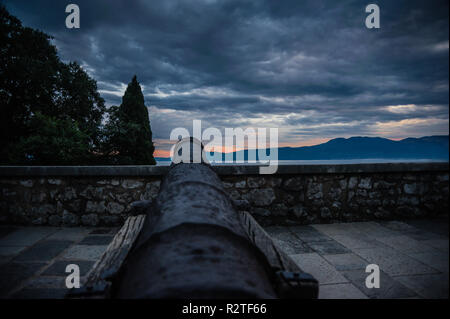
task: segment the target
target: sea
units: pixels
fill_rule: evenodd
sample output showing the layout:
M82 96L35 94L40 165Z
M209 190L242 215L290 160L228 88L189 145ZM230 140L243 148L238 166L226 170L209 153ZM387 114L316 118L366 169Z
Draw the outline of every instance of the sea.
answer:
M380 159L356 159L334 160L282 160L278 161L277 165L313 165L336 164L336 165L343 164L363 164L386 163L416 163L439 162L447 163L449 162L444 160L428 159ZM227 165L263 165L260 163L248 163L225 162L221 163L210 163L214 166ZM171 163L171 161L157 161L157 166L169 166Z

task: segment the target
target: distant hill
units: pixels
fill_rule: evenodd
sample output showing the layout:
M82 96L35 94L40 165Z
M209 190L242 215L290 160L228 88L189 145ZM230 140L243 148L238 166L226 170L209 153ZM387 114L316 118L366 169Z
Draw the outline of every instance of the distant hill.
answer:
M444 136L430 136L419 138L408 138L398 141L377 137L365 137L335 138L325 143L312 146L298 147L283 147L278 149L278 156L279 160L336 160L359 159L422 159L445 160L449 160L449 135ZM244 158L247 159L248 150L239 152L244 152Z
M363 137L339 138L333 139L325 143L313 146L293 148L279 148L279 159L284 160L317 160L340 159L440 159L449 160L449 136L429 136L431 137L413 138L408 138L398 141L394 141L389 139L376 137Z
M449 160L449 135L443 136L430 136L418 138L408 138L398 141L377 137L364 137L336 138L324 143L312 146L298 147L283 147L278 149L278 156L279 160L340 160L363 159L412 159ZM237 152L240 153L244 152L244 157L246 161L248 157L248 150ZM162 159L157 158L158 162L171 159ZM232 158L237 156L235 151ZM224 158L224 153L221 157Z

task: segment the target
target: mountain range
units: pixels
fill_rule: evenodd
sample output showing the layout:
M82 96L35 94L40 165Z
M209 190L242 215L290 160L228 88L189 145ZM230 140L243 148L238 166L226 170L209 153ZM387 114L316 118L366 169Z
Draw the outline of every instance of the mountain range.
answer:
M418 138L407 138L397 141L379 137L361 137L339 138L332 139L325 143L312 146L294 147L284 147L278 148L278 160L339 160L362 159L412 159L449 160L449 135L442 136L429 136ZM242 150L237 153L244 153L245 160L247 160L248 150ZM166 158L156 158L161 161L171 160ZM237 156L235 151L232 158ZM224 153L221 157L224 158Z

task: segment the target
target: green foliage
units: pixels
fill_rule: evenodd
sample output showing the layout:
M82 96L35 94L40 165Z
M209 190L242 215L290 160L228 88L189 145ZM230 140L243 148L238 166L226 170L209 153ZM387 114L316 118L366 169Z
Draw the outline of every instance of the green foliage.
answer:
M37 113L31 118L29 128L30 134L25 137L21 137L11 155L15 163L31 165L37 164L42 165L71 165L78 164L91 156L88 145L89 137L78 127L77 123L69 119L60 119Z
M4 7L0 5L0 40L2 44L0 52L0 114L0 128L1 132L0 143L0 156L1 162L7 161L7 155L4 151L7 145L17 142L20 137L28 134L29 129L27 124L32 113L46 109L51 112L57 111L52 109L53 105L53 93L57 80L55 74L60 64L55 47L50 44L48 36L41 32L28 28L22 27L21 22L9 14Z
M59 114L64 114L65 117L75 120L78 124L81 130L85 132L89 137L89 141L91 146L94 150L100 148L101 128L103 116L106 110L104 103L97 90L97 84L95 80L89 77L87 73L75 62L62 65L60 69L59 86L57 97L55 99L55 104L58 106Z
M147 108L144 103L144 98L139 84L134 76L123 97L120 107L114 106L109 109L109 120L104 131L106 136L103 150L105 154L108 154L111 162L115 164L127 165L131 164L150 165L157 164L153 156L154 148L152 140L152 135Z
M99 160L97 155L100 144L102 119L105 111L104 101L97 92L97 85L77 63L63 64L58 57L56 49L50 42L51 38L46 34L36 30L22 26L20 21L8 13L4 6L0 6L0 41L2 45L0 51L0 126L0 164L16 164L29 158L28 154L33 154L33 163L38 164L48 163L47 152L52 149L33 147L31 141L39 142L49 139L49 133L60 133L62 123L71 123L77 127L77 134L72 126L68 127L68 132L72 132L76 135L65 138L64 142L50 144L64 146L65 150L80 150L79 157L72 154L64 155L60 149L53 149L52 163L90 164ZM71 141L75 143L72 148L65 144ZM86 144L82 150L79 144L80 140ZM42 130L37 129L37 125L43 125ZM42 115L49 120L43 121ZM29 152L24 146L31 147Z

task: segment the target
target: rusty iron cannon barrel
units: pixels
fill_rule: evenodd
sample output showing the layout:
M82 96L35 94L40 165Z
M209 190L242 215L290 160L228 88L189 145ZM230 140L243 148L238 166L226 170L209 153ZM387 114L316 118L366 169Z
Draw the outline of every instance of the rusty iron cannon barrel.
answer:
M249 240L240 222L238 215L222 185L221 181L214 171L206 164L182 163L173 166L163 181L158 197L147 217L133 250L129 254L114 285L113 297L120 298L277 298L272 282L270 266L264 256Z

